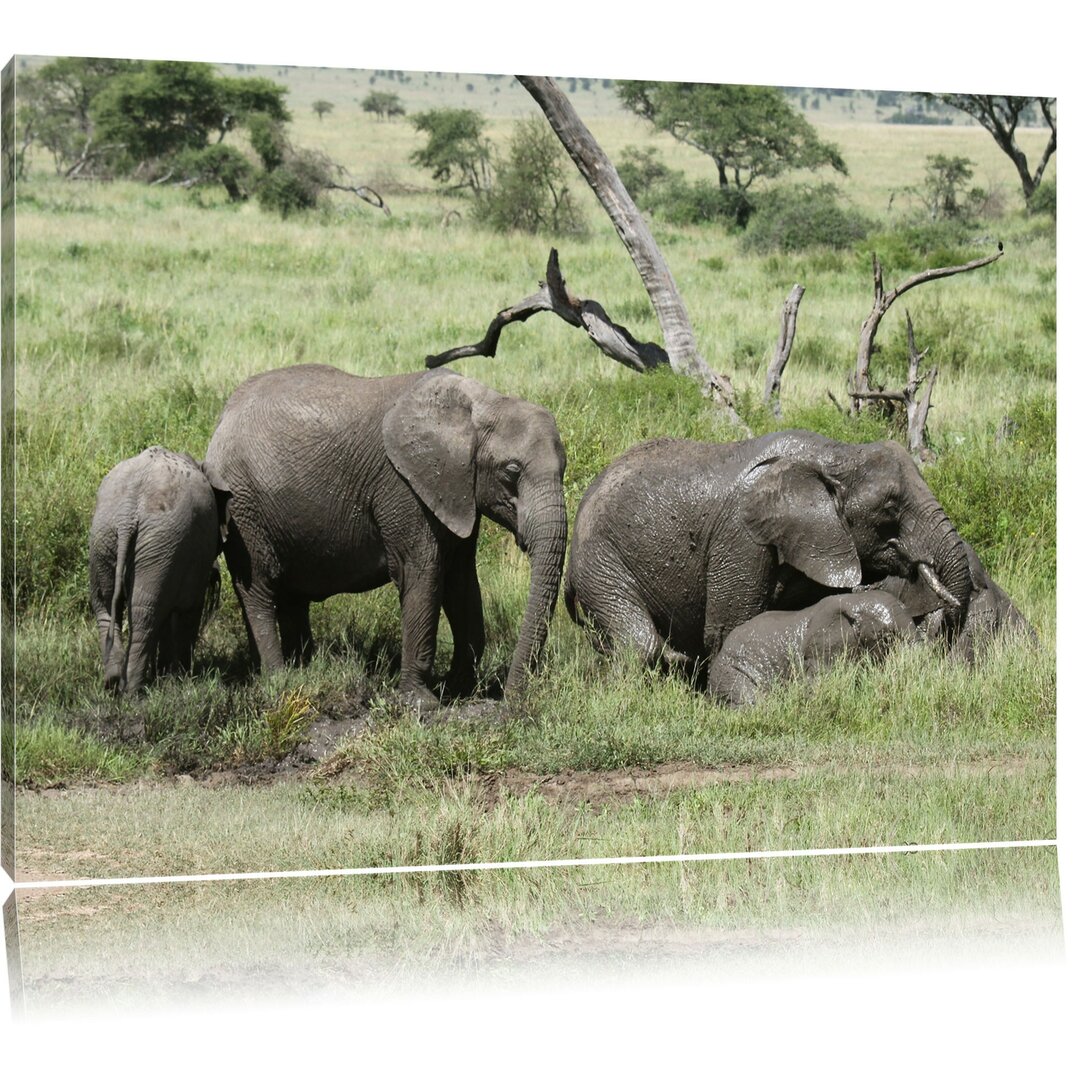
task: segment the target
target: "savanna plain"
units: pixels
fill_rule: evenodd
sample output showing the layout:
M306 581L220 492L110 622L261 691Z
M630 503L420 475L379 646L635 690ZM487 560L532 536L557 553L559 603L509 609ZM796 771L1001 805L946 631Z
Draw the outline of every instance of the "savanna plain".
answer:
M874 224L868 237L841 250L752 251L721 225L651 225L689 310L702 355L734 381L739 412L755 432L803 426L849 442L904 436L898 420L867 410L855 418L838 409L872 297L871 253L882 258L887 287L926 267L964 263L1005 245L996 264L914 289L884 320L873 370L878 381L902 385L908 368L903 306L938 370L929 427L936 458L923 475L953 521L1034 627L1040 642L1001 641L970 667L925 648L896 648L881 665L846 661L816 681L793 683L738 711L715 704L681 677L598 656L559 606L541 672L513 706L489 693L421 723L395 700L401 624L393 587L315 605L313 663L267 676L252 673L242 619L225 572L221 607L204 632L191 678L161 680L136 701L106 696L88 600L86 542L97 485L114 463L156 443L202 458L225 398L250 374L299 362L325 362L364 376L419 370L427 355L480 339L494 313L534 291L554 243L570 290L598 300L642 341L662 336L631 260L583 181L570 177L588 233L563 238L486 230L408 158L423 140L406 119L381 122L358 107L370 72L290 70L291 139L326 152L388 201L390 216L341 192L314 211L282 217L204 189L59 180L43 155L16 188L16 560L4 562L15 607L15 738L17 880L405 865L1049 838L1055 836L1055 220L1025 211L1013 167L979 126L888 125L831 107L807 115L842 152L850 172L830 179ZM268 959L266 940L289 942L290 955L367 957L371 965L459 966L603 939L626 943L775 933L821 935L823 927L950 927L958 934L1060 932L1053 850L679 867L462 872L321 886L271 883L90 895L75 889L21 903L24 981L49 998L59 967L87 974L90 938L128 950L127 975L182 965L193 903L217 929L191 928L214 956ZM569 521L595 473L633 443L662 435L721 441L737 437L689 381L669 372L636 375L600 355L581 332L546 314L505 330L497 357L459 360L457 370L552 410L566 447ZM528 587L528 562L506 532L485 521L477 551L488 638L481 682L496 689L509 664ZM984 217L947 228L918 218L927 157L963 154L991 199ZM612 159L626 146L651 147L694 178L713 176L711 163L593 93L574 102ZM535 107L520 88L476 77L478 92L414 75L406 106L466 103L485 111L498 146ZM783 301L796 281L806 286L778 421L760 400ZM452 641L442 625L436 671L448 668ZM1035 155L1044 134L1031 130L1021 141ZM336 102L321 119L310 108L317 97Z

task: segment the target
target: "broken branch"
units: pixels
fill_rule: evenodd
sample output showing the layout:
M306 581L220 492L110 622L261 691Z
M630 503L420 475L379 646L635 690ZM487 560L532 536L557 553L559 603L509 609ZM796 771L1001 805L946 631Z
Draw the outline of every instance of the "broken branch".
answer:
M772 361L767 368L763 400L766 406L770 406L776 418L781 418L782 413L779 399L782 375L791 352L795 338L798 309L805 290L803 286L795 284L783 306L780 321L780 333Z
M551 311L573 326L585 329L591 340L605 355L641 373L668 363L667 353L657 344L637 340L627 328L613 322L598 302L573 296L568 290L559 265L557 249L550 250L546 273L546 281L540 283L540 290L498 313L489 326L484 338L475 344L458 347L426 358L426 367L433 368L469 356L495 356L502 330L512 322L522 322L542 311Z

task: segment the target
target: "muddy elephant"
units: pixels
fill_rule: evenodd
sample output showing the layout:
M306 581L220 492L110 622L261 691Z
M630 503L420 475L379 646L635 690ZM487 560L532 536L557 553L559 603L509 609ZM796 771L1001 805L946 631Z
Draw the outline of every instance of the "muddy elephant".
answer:
M216 563L220 542L219 521L215 495L199 464L187 455L155 446L114 466L99 486L89 537L90 603L99 629L106 690L139 692L158 671L189 671L203 613L215 603L220 584ZM127 644L120 640L126 615Z
M822 591L848 590L892 576L918 576L945 607L944 633L954 637L963 622L972 586L964 544L905 450L896 443L845 444L808 431L789 430L728 444L665 439L638 444L607 467L586 490L577 515L566 577L565 599L572 618L587 628L597 648L631 647L648 663L694 664L713 660L731 631L769 608L803 608L821 597L792 602L800 583Z
M951 641L950 655L959 660L974 661L978 652L997 636L1018 635L1035 644L1038 640L1034 630L1007 594L989 574L971 545L964 541L972 589L968 608L962 626ZM930 639L940 638L946 630L945 609L940 599L918 578L889 577L879 586L899 598L913 617L920 632Z
M709 665L708 691L724 702L738 706L752 703L772 684L802 675L811 677L832 666L841 656L869 655L879 660L898 639L915 639L915 623L901 602L889 592L876 589L831 595L800 611L766 611L732 630Z
M227 401L207 451L206 470L224 500L226 523L225 555L253 645L264 670L307 659L312 649L309 604L337 593L366 591L393 581L399 593L402 615L401 694L411 704L424 710L435 705L433 664L440 607L445 611L455 643L447 687L455 695L473 691L485 641L482 601L476 570L476 544L481 513L511 532L531 562L528 600L505 686L507 696L518 692L542 650L559 591L568 530L562 484L566 457L553 417L547 410L446 370L366 379L325 365L301 365L259 374L241 385Z

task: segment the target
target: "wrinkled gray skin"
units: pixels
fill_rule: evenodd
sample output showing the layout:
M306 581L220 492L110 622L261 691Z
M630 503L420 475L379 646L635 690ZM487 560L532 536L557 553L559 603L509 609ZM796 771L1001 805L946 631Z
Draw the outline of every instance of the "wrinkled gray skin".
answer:
M972 547L965 540L964 545L973 586L966 618L950 649L950 656L973 663L978 650L994 638L1006 634L1015 634L1025 637L1034 644L1038 642L1035 632L1004 590L991 578ZM917 579L890 577L881 583L881 587L899 598L913 617L921 633L931 639L941 637L946 628L940 600Z
M909 573L927 576L948 600L943 632L954 637L963 621L972 587L964 544L905 450L896 443L846 444L794 429L729 444L663 439L637 445L606 468L585 492L576 520L566 579L566 602L572 618L588 628L599 650L629 645L648 663L711 661L733 629L772 607L801 608L820 599L821 590L845 590ZM801 600L794 597L799 581L820 591Z
M215 600L219 584L216 563L220 534L214 491L198 463L188 456L156 446L116 465L100 484L89 535L90 600L99 631L106 689L116 692L142 690L157 671L189 671L209 587ZM125 615L128 623L127 645L120 639Z
M434 707L433 668L440 606L446 613L455 643L447 689L459 695L473 691L484 644L483 610L475 563L480 513L511 531L531 560L530 594L504 691L517 693L543 647L559 590L567 533L562 481L566 456L552 415L539 406L498 393L476 381L445 370L367 379L323 365L303 365L259 374L239 387L227 402L207 452L207 473L226 500L226 557L254 647L264 670L307 659L312 649L308 604L337 593L366 591L393 581L398 588L402 611L401 695L422 710Z
M733 629L709 666L708 691L729 704L739 706L753 703L771 684L804 674L811 677L833 665L843 655L871 654L875 659L881 658L896 639L915 637L914 622L903 606L892 594L881 590L831 595L800 611L767 611Z

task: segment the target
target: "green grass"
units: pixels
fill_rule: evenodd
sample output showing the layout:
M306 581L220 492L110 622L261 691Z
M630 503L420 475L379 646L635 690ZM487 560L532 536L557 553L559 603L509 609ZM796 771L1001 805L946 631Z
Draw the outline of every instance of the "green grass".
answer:
M457 709L422 727L395 703L401 625L394 591L333 598L312 611L318 651L309 669L253 678L240 613L229 587L199 649L194 678L162 681L137 702L107 699L87 600L86 539L97 484L114 463L155 442L202 456L224 400L244 377L276 366L318 360L371 376L419 369L425 355L478 339L496 312L533 291L547 261L549 238L486 233L407 161L419 138L408 123L379 124L332 88L363 98L369 73L293 73L296 144L321 148L387 197L393 217L339 194L322 210L284 220L203 190L59 181L40 160L18 190L16 559L2 568L16 614L18 826L24 870L66 875L175 872L1053 836L1054 821L1056 434L1056 247L1052 221L1023 214L1011 166L981 128L889 128L834 116L823 136L841 144L851 175L837 180L843 200L874 221L870 239L850 249L753 254L720 226L653 227L688 308L703 356L734 379L740 412L756 433L796 425L855 442L903 435L895 418L841 415L827 395L843 398L861 323L872 306L871 253L881 256L888 288L922 267L981 256L1000 238L1007 255L990 267L919 287L904 297L920 344L939 368L929 431L939 459L924 474L944 507L1039 632L1041 648L1006 642L969 670L927 651L899 650L881 667L845 663L817 682L786 687L744 712L718 707L683 680L597 657L560 607L543 669L523 706ZM898 909L922 894L915 877L900 884L866 863L819 865L735 880L731 867L606 875L604 887L562 898L571 878L498 875L341 887L335 934L417 940L457 958L482 945L477 920L542 933L596 916L723 919L723 894L744 917L767 897L786 913L858 911L858 894ZM571 517L595 473L636 441L662 435L725 440L733 435L690 383L669 372L639 377L601 356L581 332L548 315L506 329L497 356L456 363L461 372L552 409L567 448L566 496ZM575 178L591 232L558 245L569 289L597 300L640 339L660 340L659 327L632 264L588 190ZM970 156L979 185L1004 191L1006 215L959 230L914 224L904 188L920 182L929 153ZM477 560L487 619L486 683L506 674L528 588L528 564L505 531L483 524ZM175 783L169 775L247 766L288 756L314 717L362 717L369 726L301 781L256 788ZM579 93L576 101L613 160L626 145L652 146L692 180L712 176L708 159ZM698 785L554 802L533 789L544 777L587 773L600 779L674 765L703 773ZM926 881L927 903L986 895L996 903L1050 887L1050 862L1033 857L1020 877L965 879L946 859ZM796 280L807 286L777 422L759 399L782 303ZM871 375L894 384L907 374L903 311L892 310L880 329ZM470 92L492 105L492 136L503 146L529 103L493 80ZM243 910L232 924L252 936L274 919ZM419 108L439 88L416 77L408 86ZM446 671L452 643L441 627L436 670ZM29 788L100 782L46 798ZM377 925L405 896L407 909L390 930ZM309 106L319 96L336 102L321 123ZM734 770L742 779L709 785L709 770ZM454 941L431 937L445 915ZM354 914L372 902L371 924Z

